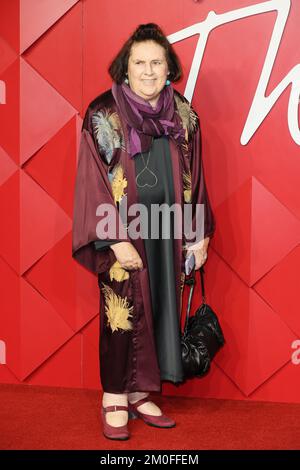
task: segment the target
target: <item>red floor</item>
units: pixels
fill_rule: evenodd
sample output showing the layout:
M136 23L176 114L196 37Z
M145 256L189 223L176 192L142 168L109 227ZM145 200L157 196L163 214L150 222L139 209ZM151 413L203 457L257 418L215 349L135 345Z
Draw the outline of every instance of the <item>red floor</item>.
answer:
M140 420L129 420L129 429L132 437L125 442L107 440L102 433L99 409L101 395L98 391L1 384L0 389L0 449L143 449L147 450L160 449L296 449L300 449L300 404L272 403L190 398L164 397L155 394L151 397L162 408L165 413L175 418L177 425L174 429L159 429L148 426Z

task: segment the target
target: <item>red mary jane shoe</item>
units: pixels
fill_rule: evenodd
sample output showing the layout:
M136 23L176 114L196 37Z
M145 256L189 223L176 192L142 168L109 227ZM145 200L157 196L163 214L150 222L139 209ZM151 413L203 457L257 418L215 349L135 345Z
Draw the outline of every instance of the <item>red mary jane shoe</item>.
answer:
M137 408L144 403L151 401L147 397L138 401L133 404L128 402L129 416L130 419L134 419L138 417L142 419L147 424L151 426L162 428L171 428L177 426L174 420L168 417L163 414L159 416L150 415L140 412Z
M103 426L103 432L104 436L110 439L119 440L127 440L129 437L129 432L127 426L127 424L122 426L117 426L119 427L109 425L106 420L106 413L109 412L117 411L121 410L128 411L128 407L127 406L115 405L111 405L113 406L102 407L101 410L101 414Z

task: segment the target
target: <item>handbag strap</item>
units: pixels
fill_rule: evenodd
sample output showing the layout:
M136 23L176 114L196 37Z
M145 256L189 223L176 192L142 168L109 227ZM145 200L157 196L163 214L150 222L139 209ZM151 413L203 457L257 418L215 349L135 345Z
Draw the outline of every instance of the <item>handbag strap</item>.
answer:
M185 283L189 285L190 287L189 295L186 314L185 324L184 328L184 332L186 332L188 323L191 305L194 288L196 281L195 270L193 269L190 275L186 275L185 279ZM205 304L205 300L204 279L204 269L203 264L200 269L201 281L202 299L202 303Z

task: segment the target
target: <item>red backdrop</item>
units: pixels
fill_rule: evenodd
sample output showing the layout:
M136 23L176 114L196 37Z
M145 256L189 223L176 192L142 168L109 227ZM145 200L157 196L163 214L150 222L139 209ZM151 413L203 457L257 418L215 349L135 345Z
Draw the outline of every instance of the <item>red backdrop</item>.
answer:
M99 298L96 277L79 266L71 257L71 235L75 171L82 118L89 102L112 84L106 68L123 42L139 23L158 22L168 36L198 23L208 24L207 15L211 11L221 14L265 3L255 0L151 0L82 0L1 0L0 5L0 268L1 284L0 307L0 382L77 387L100 388L98 356ZM208 301L219 315L227 342L214 360L210 374L205 378L192 380L178 387L164 383L163 392L176 395L272 401L300 402L300 370L297 340L300 336L299 293L300 240L299 141L295 142L288 125L288 108L292 84L285 88L245 146L241 142L241 137L262 71L278 12L273 9L224 22L210 31L193 93L192 102L201 119L203 138L203 156L208 189L216 217L217 231L211 243L206 268L206 285ZM267 97L300 61L298 30L300 15L300 1L281 0L291 6L266 90ZM191 33L173 44L183 63L184 79L175 87L184 94L199 36Z

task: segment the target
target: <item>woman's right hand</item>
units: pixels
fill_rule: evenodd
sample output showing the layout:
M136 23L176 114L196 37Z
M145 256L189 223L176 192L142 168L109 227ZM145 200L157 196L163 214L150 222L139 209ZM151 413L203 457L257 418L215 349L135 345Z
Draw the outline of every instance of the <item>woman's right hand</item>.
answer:
M143 267L142 259L140 258L139 254L134 246L129 242L119 242L109 246L113 250L117 260L123 268L129 270L142 269Z

